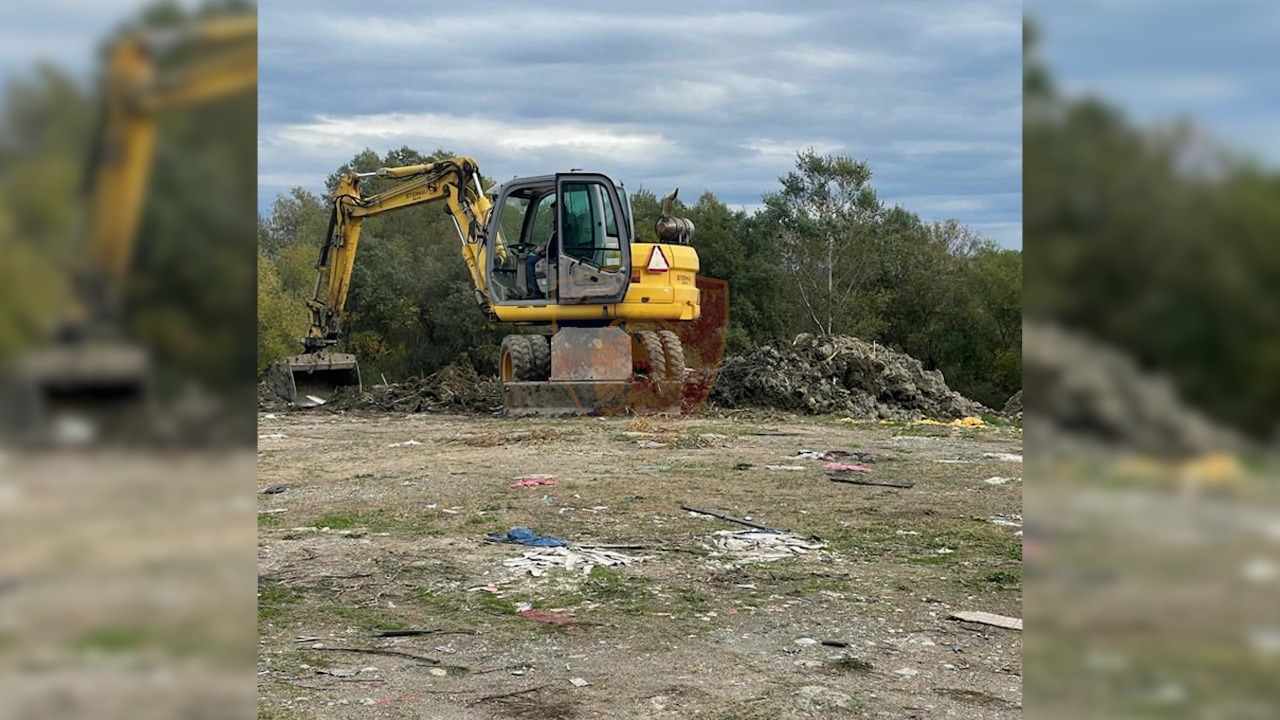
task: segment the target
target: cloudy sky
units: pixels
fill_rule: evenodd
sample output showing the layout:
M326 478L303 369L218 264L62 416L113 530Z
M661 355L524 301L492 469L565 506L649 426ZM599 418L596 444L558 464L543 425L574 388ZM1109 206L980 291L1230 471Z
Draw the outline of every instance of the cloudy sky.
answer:
M1191 118L1231 148L1259 156L1273 166L1280 166L1280 75L1274 71L1280 60L1280 4L1272 0L1226 0L1211 3L1197 0L1027 0L1026 13L1039 25L1043 37L1042 52L1059 84L1068 92L1096 94L1121 107L1135 120L1145 123L1163 122L1176 117Z
M576 167L603 170L628 184L663 192L678 185L690 200L707 188L732 206L755 207L806 146L870 161L881 196L933 220L954 217L1007 246L1021 246L1021 3L1016 0L923 0L911 3L730 1L618 3L419 2L415 0L351 3L308 0L260 1L260 209L294 185L320 191L325 176L364 147L382 151L405 144L427 152L440 147L477 157L485 173L500 180Z

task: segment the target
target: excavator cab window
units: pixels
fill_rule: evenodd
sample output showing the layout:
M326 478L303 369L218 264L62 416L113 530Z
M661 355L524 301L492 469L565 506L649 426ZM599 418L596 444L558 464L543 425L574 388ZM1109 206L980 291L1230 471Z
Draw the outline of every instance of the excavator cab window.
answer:
M558 297L561 302L581 302L600 303L620 300L625 293L629 277L627 258L630 239L620 198L616 188L604 175L585 175L562 176L558 182L560 258L555 272L558 283Z

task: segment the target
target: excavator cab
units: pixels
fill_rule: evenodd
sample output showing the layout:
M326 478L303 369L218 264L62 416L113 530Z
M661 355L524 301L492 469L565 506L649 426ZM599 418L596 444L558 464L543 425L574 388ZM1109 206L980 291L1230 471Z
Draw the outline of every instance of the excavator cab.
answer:
M625 297L630 279L630 245L632 234L624 191L606 176L592 173L568 173L513 180L499 188L490 223L502 230L492 235L487 255L491 260L488 290L496 305L535 307L564 304L603 304L620 302ZM535 264L524 261L534 253L539 257Z

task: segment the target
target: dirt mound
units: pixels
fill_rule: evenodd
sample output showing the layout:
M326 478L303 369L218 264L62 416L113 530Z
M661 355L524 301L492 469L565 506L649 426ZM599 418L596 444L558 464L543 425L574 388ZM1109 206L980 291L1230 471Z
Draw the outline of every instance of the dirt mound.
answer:
M1008 418L1021 420L1023 412L1022 395L1022 390L1020 390L1008 399L1001 412L1002 415Z
M502 404L502 387L498 378L480 376L465 357L429 376L412 379L405 382L365 387L362 391L346 391L336 394L325 407L338 410L375 410L401 412L460 411L487 412Z
M1087 448L1126 450L1164 456L1186 456L1241 448L1244 440L1185 405L1167 377L1143 371L1131 357L1058 327L1028 323L1024 327L1024 379L1034 420L1028 428L1038 452L1071 451Z
M849 336L818 337L802 333L791 345L763 347L724 361L711 395L713 401L725 407L763 407L820 414L837 413L859 418L884 419L955 418L978 414L988 409L948 388L940 371L926 371L919 361L908 355Z

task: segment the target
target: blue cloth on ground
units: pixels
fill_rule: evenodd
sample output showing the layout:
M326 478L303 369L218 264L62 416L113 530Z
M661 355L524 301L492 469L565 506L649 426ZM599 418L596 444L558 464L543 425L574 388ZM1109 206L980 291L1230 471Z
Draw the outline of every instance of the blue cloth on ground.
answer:
M550 547L567 546L568 543L558 538L541 536L537 535L530 527L517 527L502 533L493 533L486 535L486 539L494 542L509 543L540 547Z

